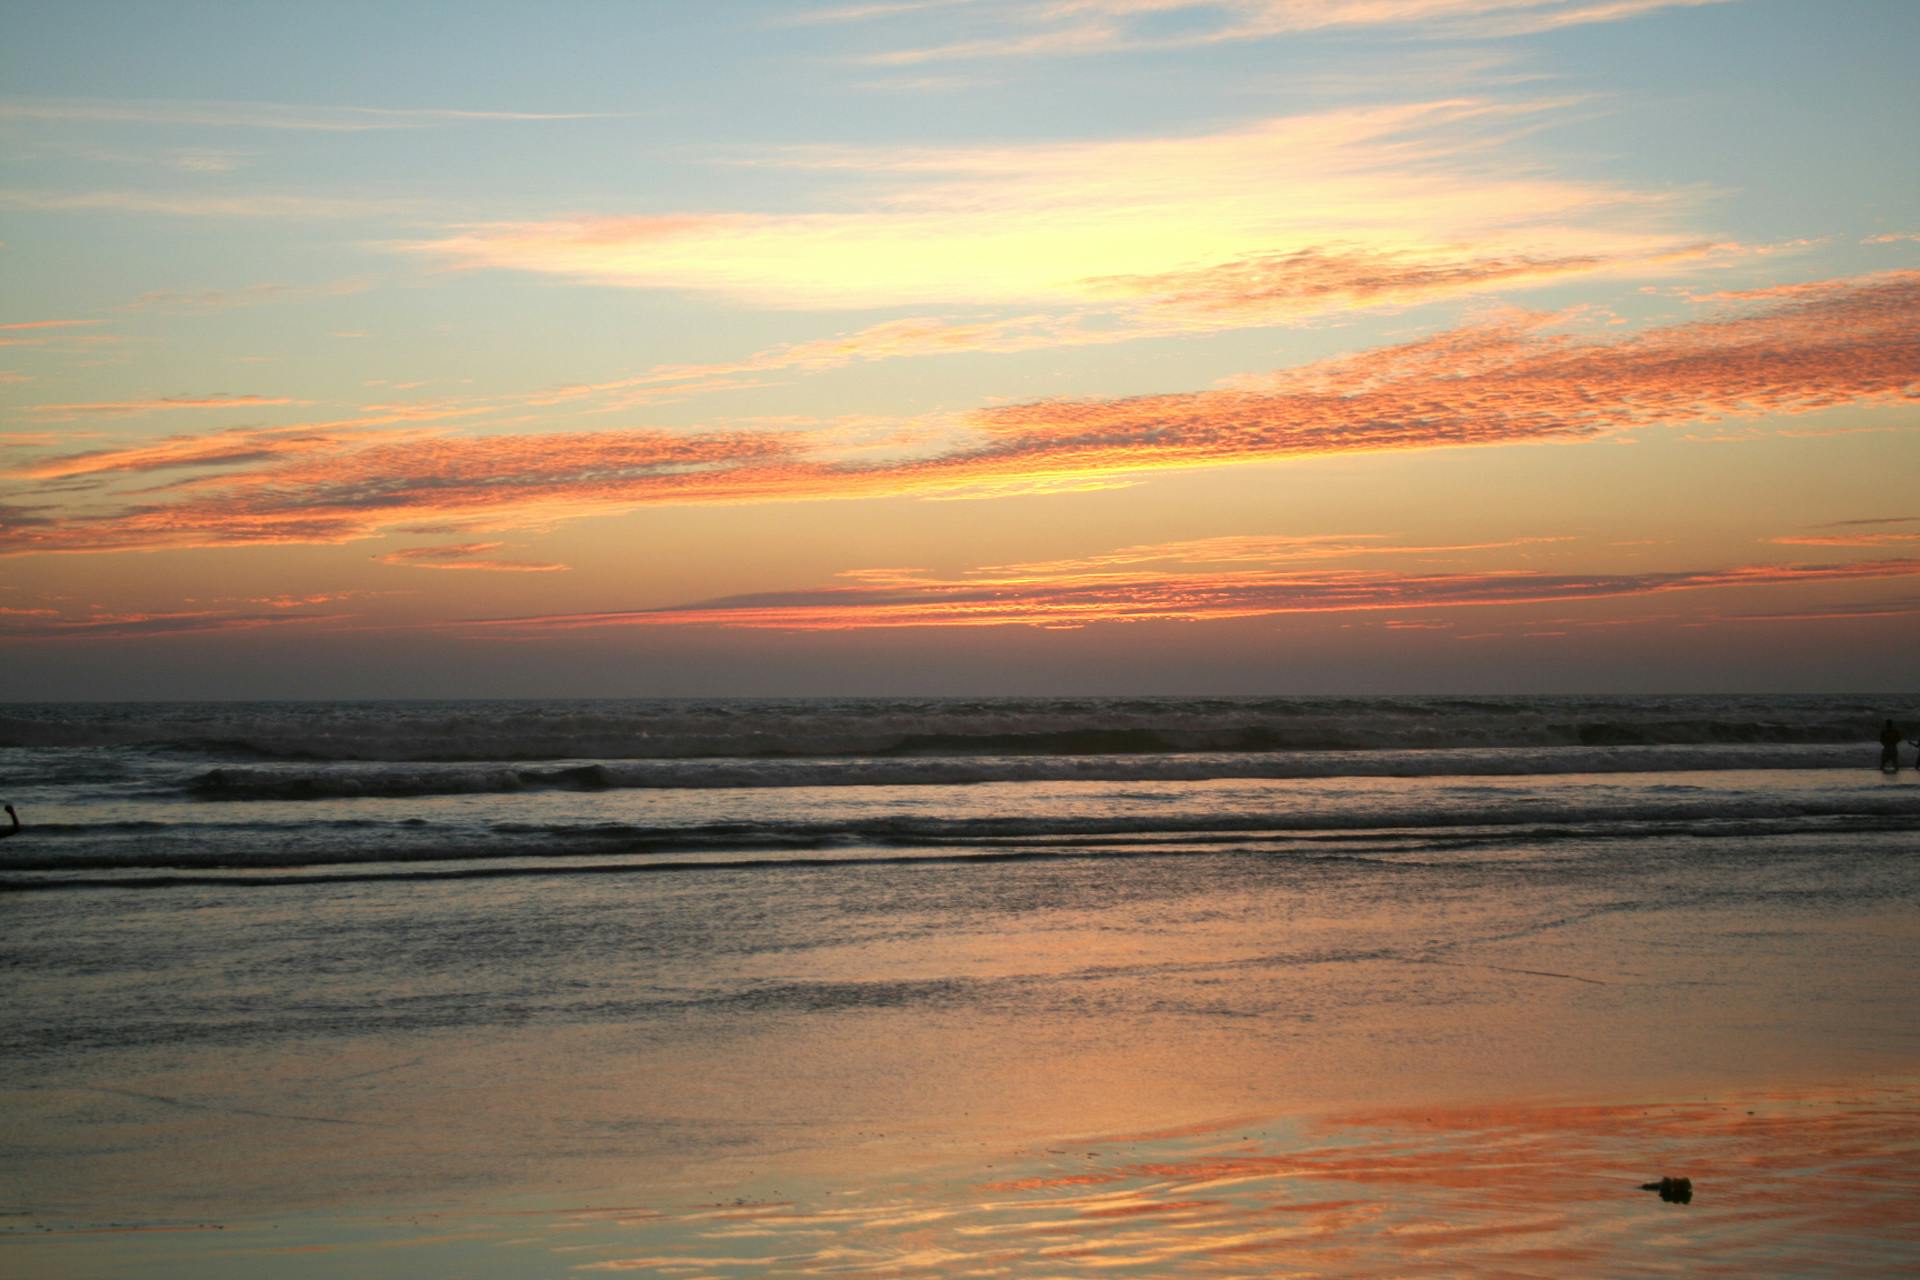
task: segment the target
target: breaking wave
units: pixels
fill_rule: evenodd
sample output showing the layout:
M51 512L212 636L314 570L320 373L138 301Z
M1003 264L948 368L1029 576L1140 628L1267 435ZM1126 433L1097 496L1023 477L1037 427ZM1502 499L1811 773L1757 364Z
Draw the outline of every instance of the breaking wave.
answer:
M234 760L377 762L884 758L1015 756L1043 757L1494 748L1827 745L1867 741L1889 702L1869 698L1723 696L1586 698L1517 696L1506 698L886 699L710 701L634 700L371 703L256 703L14 706L0 717L0 748L116 748Z
M1920 793L1903 789L1844 797L1796 796L1767 801L1714 794L1544 803L1532 795L1460 806L1419 799L1361 809L1117 814L1113 816L1026 815L952 818L918 815L770 822L722 821L666 826L629 822L495 822L477 825L351 820L329 823L249 823L169 829L158 823L80 824L37 828L44 839L28 849L0 849L0 874L135 870L248 870L366 865L527 863L559 858L721 857L702 866L895 860L898 850L917 850L913 857L953 857L966 852L1062 856L1317 849L1327 852L1475 849L1576 840L1860 834L1911 830L1920 817Z

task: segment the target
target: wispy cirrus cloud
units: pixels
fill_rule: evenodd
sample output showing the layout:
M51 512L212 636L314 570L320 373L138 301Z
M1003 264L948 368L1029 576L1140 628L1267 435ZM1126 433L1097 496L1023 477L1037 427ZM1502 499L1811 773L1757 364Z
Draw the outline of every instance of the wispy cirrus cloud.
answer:
M1206 46L1315 32L1386 28L1445 38L1511 38L1577 26L1621 21L1668 9L1698 7L1728 0L1002 0L957 11L967 29L989 32L883 51L864 60L884 65L911 65L944 61L1073 56ZM857 5L816 11L816 20L861 21L892 18L927 6Z
M994 566L981 571L1002 576L1049 576L1160 564L1211 566L1231 564L1276 565L1339 558L1388 555L1418 560L1565 542L1564 536L1532 536L1466 544L1409 544L1383 534L1315 535L1235 535L1128 546L1094 556Z
M1754 622L1809 622L1832 621L1839 622L1920 615L1920 595L1889 600L1850 602L1812 608L1726 614L1716 615L1712 621L1737 623Z
M47 319L43 320L0 323L0 331L18 331L56 329L96 325L103 322L96 319Z
M65 420L94 416L126 416L175 411L288 406L310 403L286 397L275 397L246 394L219 394L204 396L187 395L123 401L53 403L28 406L26 412L36 417Z
M244 428L167 438L156 442L91 450L19 465L4 473L13 479L33 481L63 480L96 476L123 477L170 469L218 467L286 460L295 456L348 449L355 443L349 433L362 423L312 424L281 428ZM44 434L24 443L46 443L52 438Z
M11 332L0 331L0 348L31 348L42 354L69 356L95 353L126 343L128 339L120 335L79 331L78 326L100 323L96 321L75 321L56 324L25 324L13 327Z
M477 223L394 248L457 268L526 271L598 284L716 294L763 305L810 308L939 305L1079 307L1169 301L1224 322L1230 297L1274 315L1510 289L1579 273L1641 270L1702 246L1669 225L1691 197L1550 176L1533 163L1488 163L1507 137L1558 104L1450 100L1277 118L1222 132L1187 136L964 148L791 148L742 158L840 178L844 208L795 214L730 211Z
M114 190L74 192L0 188L0 211L61 213L84 212L151 214L185 217L288 219L344 219L388 216L416 212L422 207L414 201L269 192L233 193Z
M39 477L76 474L102 482L133 473L189 465L260 462L252 468L173 481L161 500L139 493L114 516L0 526L0 546L14 551L344 542L390 527L433 521L489 521L493 526L530 527L612 510L639 501L744 499L777 493L795 452L790 440L776 434L624 431L459 437L430 431L322 433L307 429L227 433L202 443L186 437L151 448L97 451L71 459L44 460L27 469ZM270 455L263 460L244 456L252 450Z
M167 466L241 464L238 470L175 481L160 502L150 492L109 513L77 514L0 532L0 550L16 553L290 541L345 541L403 525L443 522L505 530L656 503L777 501L1104 487L1157 470L1225 466L1313 455L1587 440L1627 429L1804 413L1845 404L1920 402L1920 271L1830 281L1777 300L1732 305L1712 317L1610 338L1566 332L1552 316L1513 311L1423 339L1260 375L1220 389L1120 399L1054 400L977 409L919 444L845 453L846 441L771 429L692 432L629 430L460 435L445 426L407 427L406 412L444 415L468 411L450 406L395 410L393 436L360 419L340 431L289 428L230 432L41 460L13 474L106 482Z
M1827 547L1866 547L1895 545L1905 543L1920 543L1920 532L1882 532L1844 535L1798 535L1778 536L1768 540L1777 545Z
M96 611L78 615L63 615L51 610L0 611L0 638L23 640L51 640L153 638L178 635L252 631L340 622L351 617L344 614L244 613L216 610L191 610L140 612Z
M774 20L782 26L818 25L867 21L879 18L891 18L938 9L977 3L977 0L879 0L873 3L857 3L798 11L780 16Z
M475 619L454 626L532 632L594 628L683 626L824 631L942 627L1015 626L1069 628L1105 623L1200 622L1306 613L1390 611L1545 604L1719 589L1792 587L1823 583L1920 577L1920 557L1823 565L1747 565L1711 569L1619 574L1560 574L1524 571L1421 573L1351 569L1243 568L1231 571L1197 566L1166 572L1092 571L1063 566L1050 572L981 570L952 579L894 571L860 573L839 584L806 590L751 593L663 608Z
M427 546L401 549L376 557L382 563L427 569L525 573L540 573L566 571L571 567L562 563L517 561L486 558L486 554L504 547L503 541Z
M70 122L357 133L361 132L429 128L478 123L546 122L618 118L604 113L569 113L386 107L303 105L265 102L166 100L127 100L88 98L17 98L0 100L0 120L42 123Z
M1634 426L1801 412L1859 400L1911 401L1920 396L1920 271L1850 281L1761 310L1660 328L1609 342L1554 332L1549 317L1521 312L1422 340L1247 379L1230 389L1117 400L1050 401L984 410L974 420L998 442L969 459L976 473L1003 465L1095 470L1146 465L1156 455L1168 466L1204 465L1225 458L1580 439Z
M1847 519L1829 522L1815 527L1832 528L1909 524L1920 524L1920 514L1911 516L1874 517Z
M1462 256L1416 255L1398 251L1368 252L1322 246L1283 253L1256 254L1231 261L1157 274L1104 277L1083 282L1092 293L1124 299L1162 316L1185 318L1188 327L1208 327L1222 323L1254 323L1313 315L1340 308L1395 306L1504 288L1527 288L1565 277L1646 264L1646 260L1591 254L1556 256ZM1706 255L1706 245L1654 255L1667 260L1682 254Z
M1805 533L1777 536L1768 540L1775 545L1830 547L1868 547L1920 543L1920 516L1858 518L1829 522L1814 527L1820 529L1843 529L1851 531L1842 533Z
M934 316L886 321L847 333L768 348L739 360L695 365L660 365L634 376L550 388L524 397L526 406L545 407L592 401L596 412L627 408L716 391L763 385L764 375L787 372L811 373L863 363L961 353L1003 353L1129 341L1145 335L1142 327L1099 328L1077 315L1033 314L974 320L957 320Z
M126 310L151 310L181 312L213 311L354 295L371 289L374 283L368 278L353 278L312 285L293 285L282 283L264 283L232 288L174 289L148 290L126 304Z

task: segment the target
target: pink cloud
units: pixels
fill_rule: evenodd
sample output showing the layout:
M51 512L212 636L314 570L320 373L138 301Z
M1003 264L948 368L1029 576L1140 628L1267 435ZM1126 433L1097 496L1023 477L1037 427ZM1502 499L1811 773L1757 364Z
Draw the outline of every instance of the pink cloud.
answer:
M1113 400L1057 400L979 409L922 449L836 456L845 442L774 430L683 432L632 430L456 435L440 428L286 428L221 433L40 461L13 474L41 478L126 475L161 467L222 465L238 469L175 481L164 498L0 529L0 551L15 553L294 541L344 541L407 525L450 523L473 529L523 528L653 503L789 501L899 495L943 496L1108 487L1154 471L1343 453L1579 441L1638 428L1810 412L1850 404L1920 401L1920 271L1829 281L1779 300L1743 303L1715 316L1610 339L1564 333L1550 316L1515 312L1415 341L1244 379L1230 388ZM391 414L346 422L406 422L412 409L397 405ZM421 411L427 417L473 411L439 404Z
M1068 56L1225 44L1316 31L1396 27L1452 38L1495 38L1525 36L1576 26L1622 21L1666 9L1721 3L1726 0L1395 0L1390 4L1375 0L1070 0L1069 4L1028 0L999 6L994 27L1003 34L893 50L867 59L885 65L915 65L941 61ZM870 5L825 11L825 16L844 21L890 16L898 6ZM1170 14L1186 18L1174 31L1156 30L1152 23Z
M1111 276L1085 282L1095 294L1108 294L1201 319L1315 314L1333 307L1412 303L1438 297L1478 293L1495 287L1542 284L1567 275L1588 274L1616 263L1603 255L1447 257L1388 251L1365 252L1315 247L1286 252L1254 254L1209 266L1148 275Z
M955 471L1139 469L1324 453L1580 439L1641 426L1801 412L1859 401L1910 402L1920 398L1920 272L1900 272L1828 284L1756 311L1675 325L1607 342L1553 332L1548 317L1519 313L1431 338L1248 379L1234 389L1110 400L1051 401L981 411L974 419L995 442L969 455L922 464L928 478Z

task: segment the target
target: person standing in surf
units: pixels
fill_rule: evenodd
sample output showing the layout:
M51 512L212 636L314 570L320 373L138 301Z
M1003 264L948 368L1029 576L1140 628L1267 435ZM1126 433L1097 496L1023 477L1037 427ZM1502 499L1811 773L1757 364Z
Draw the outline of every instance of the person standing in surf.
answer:
M1881 769L1888 771L1897 771L1899 767L1898 749L1903 739L1902 733L1892 720L1888 719L1879 737L1883 748L1881 760Z

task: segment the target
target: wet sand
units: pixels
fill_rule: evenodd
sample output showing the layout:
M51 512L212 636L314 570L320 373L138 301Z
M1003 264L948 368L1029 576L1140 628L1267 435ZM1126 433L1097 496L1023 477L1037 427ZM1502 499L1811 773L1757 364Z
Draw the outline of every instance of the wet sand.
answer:
M1920 1096L1913 849L1796 836L1789 842L1695 840L1301 863L1223 855L996 869L885 867L611 883L604 878L372 889L24 896L7 902L20 1036L0 1091L0 1274L24 1277L783 1275L1907 1275L1920 1266ZM1693 1202L1673 1205L1638 1188L1667 1174L1693 1179Z
M11 1275L542 1276L630 1273L670 1276L1105 1276L1652 1275L1887 1276L1909 1274L1920 1257L1920 1082L1880 1080L1678 1101L1547 1102L1355 1111L1312 1117L1247 1117L1170 1132L1062 1137L1056 1145L857 1183L796 1185L783 1195L705 1203L509 1203L462 1211L300 1216L270 1221L45 1227L14 1222L0 1240L0 1263ZM1669 1204L1640 1185L1665 1174L1692 1178L1692 1201Z

